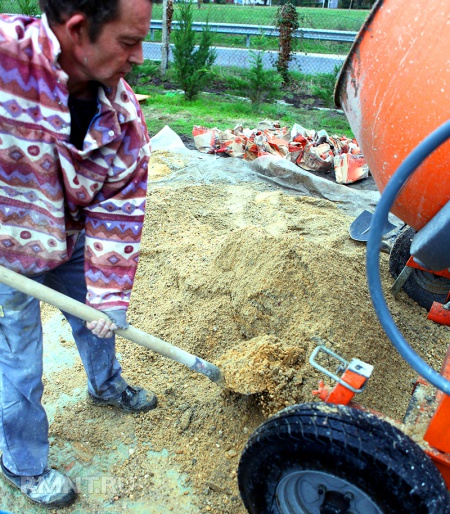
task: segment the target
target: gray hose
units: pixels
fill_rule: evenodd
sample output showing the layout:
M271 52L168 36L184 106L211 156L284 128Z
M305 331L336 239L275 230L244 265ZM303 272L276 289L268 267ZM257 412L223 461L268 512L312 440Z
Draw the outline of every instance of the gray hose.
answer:
M379 266L379 258L382 233L387 220L389 212L397 196L408 179L426 158L450 137L450 119L423 140L405 159L391 178L385 189L377 206L372 219L367 246L366 263L367 280L373 305L380 322L387 335L400 354L413 369L430 383L445 393L450 395L450 382L431 367L414 351L398 329L391 315L385 300L382 289Z

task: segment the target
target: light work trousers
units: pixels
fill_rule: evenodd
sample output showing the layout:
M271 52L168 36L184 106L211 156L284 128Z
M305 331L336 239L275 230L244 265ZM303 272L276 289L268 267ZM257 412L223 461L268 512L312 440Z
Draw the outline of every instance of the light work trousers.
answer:
M43 339L39 301L0 283L0 447L4 464L11 472L23 476L33 476L41 474L48 463L48 420L41 402L43 391ZM121 394L127 386L121 375L121 368L115 356L115 337L99 339L86 328L83 321L67 313L63 313L70 324L77 347L87 375L88 391L98 397L107 398ZM47 273L32 278L49 286L79 301L85 303L86 291L84 268L84 237L81 237L70 261Z

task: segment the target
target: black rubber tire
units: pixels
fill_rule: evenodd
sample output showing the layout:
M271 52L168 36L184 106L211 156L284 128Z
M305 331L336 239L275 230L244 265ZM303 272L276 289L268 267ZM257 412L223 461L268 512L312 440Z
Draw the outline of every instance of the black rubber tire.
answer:
M238 479L241 496L249 514L281 514L276 499L276 489L282 478L296 471L303 470L321 471L347 481L368 495L377 507L385 514L446 514L450 513L449 495L441 475L427 455L408 437L392 425L373 415L350 407L314 402L287 407L261 425L252 435L242 453L238 470ZM304 510L299 507L299 514Z
M422 307L429 311L434 301L441 303L446 303L447 295L450 290L450 280L430 273L414 269L413 271L403 286L405 293ZM395 240L390 253L389 264L389 269L392 276L396 279L405 266L410 256L410 249L412 240L415 233L411 227L405 226Z

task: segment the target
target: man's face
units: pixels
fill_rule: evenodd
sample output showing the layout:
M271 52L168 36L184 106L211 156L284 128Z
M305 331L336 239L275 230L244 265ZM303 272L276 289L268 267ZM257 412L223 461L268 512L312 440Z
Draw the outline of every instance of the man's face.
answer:
M151 0L119 0L119 16L117 20L109 22L104 25L98 38L95 42L86 41L84 44L83 59L84 72L89 80L95 80L108 87L115 87L121 78L129 72L134 64L142 64L143 60L142 47L142 42L149 30L152 8Z

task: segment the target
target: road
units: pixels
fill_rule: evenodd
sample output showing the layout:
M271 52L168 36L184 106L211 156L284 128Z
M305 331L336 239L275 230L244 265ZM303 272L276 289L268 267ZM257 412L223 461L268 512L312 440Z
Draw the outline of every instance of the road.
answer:
M341 65L345 59L346 56L334 55L295 53L290 65L290 71L301 71L307 74L332 73L336 65ZM216 47L217 57L214 65L225 66L234 66L246 68L250 68L252 62L250 57L249 50L245 49ZM161 60L161 43L143 42L144 59ZM266 51L263 56L264 67L268 69L273 68L276 60L278 56L278 52ZM172 54L169 59L172 60Z

